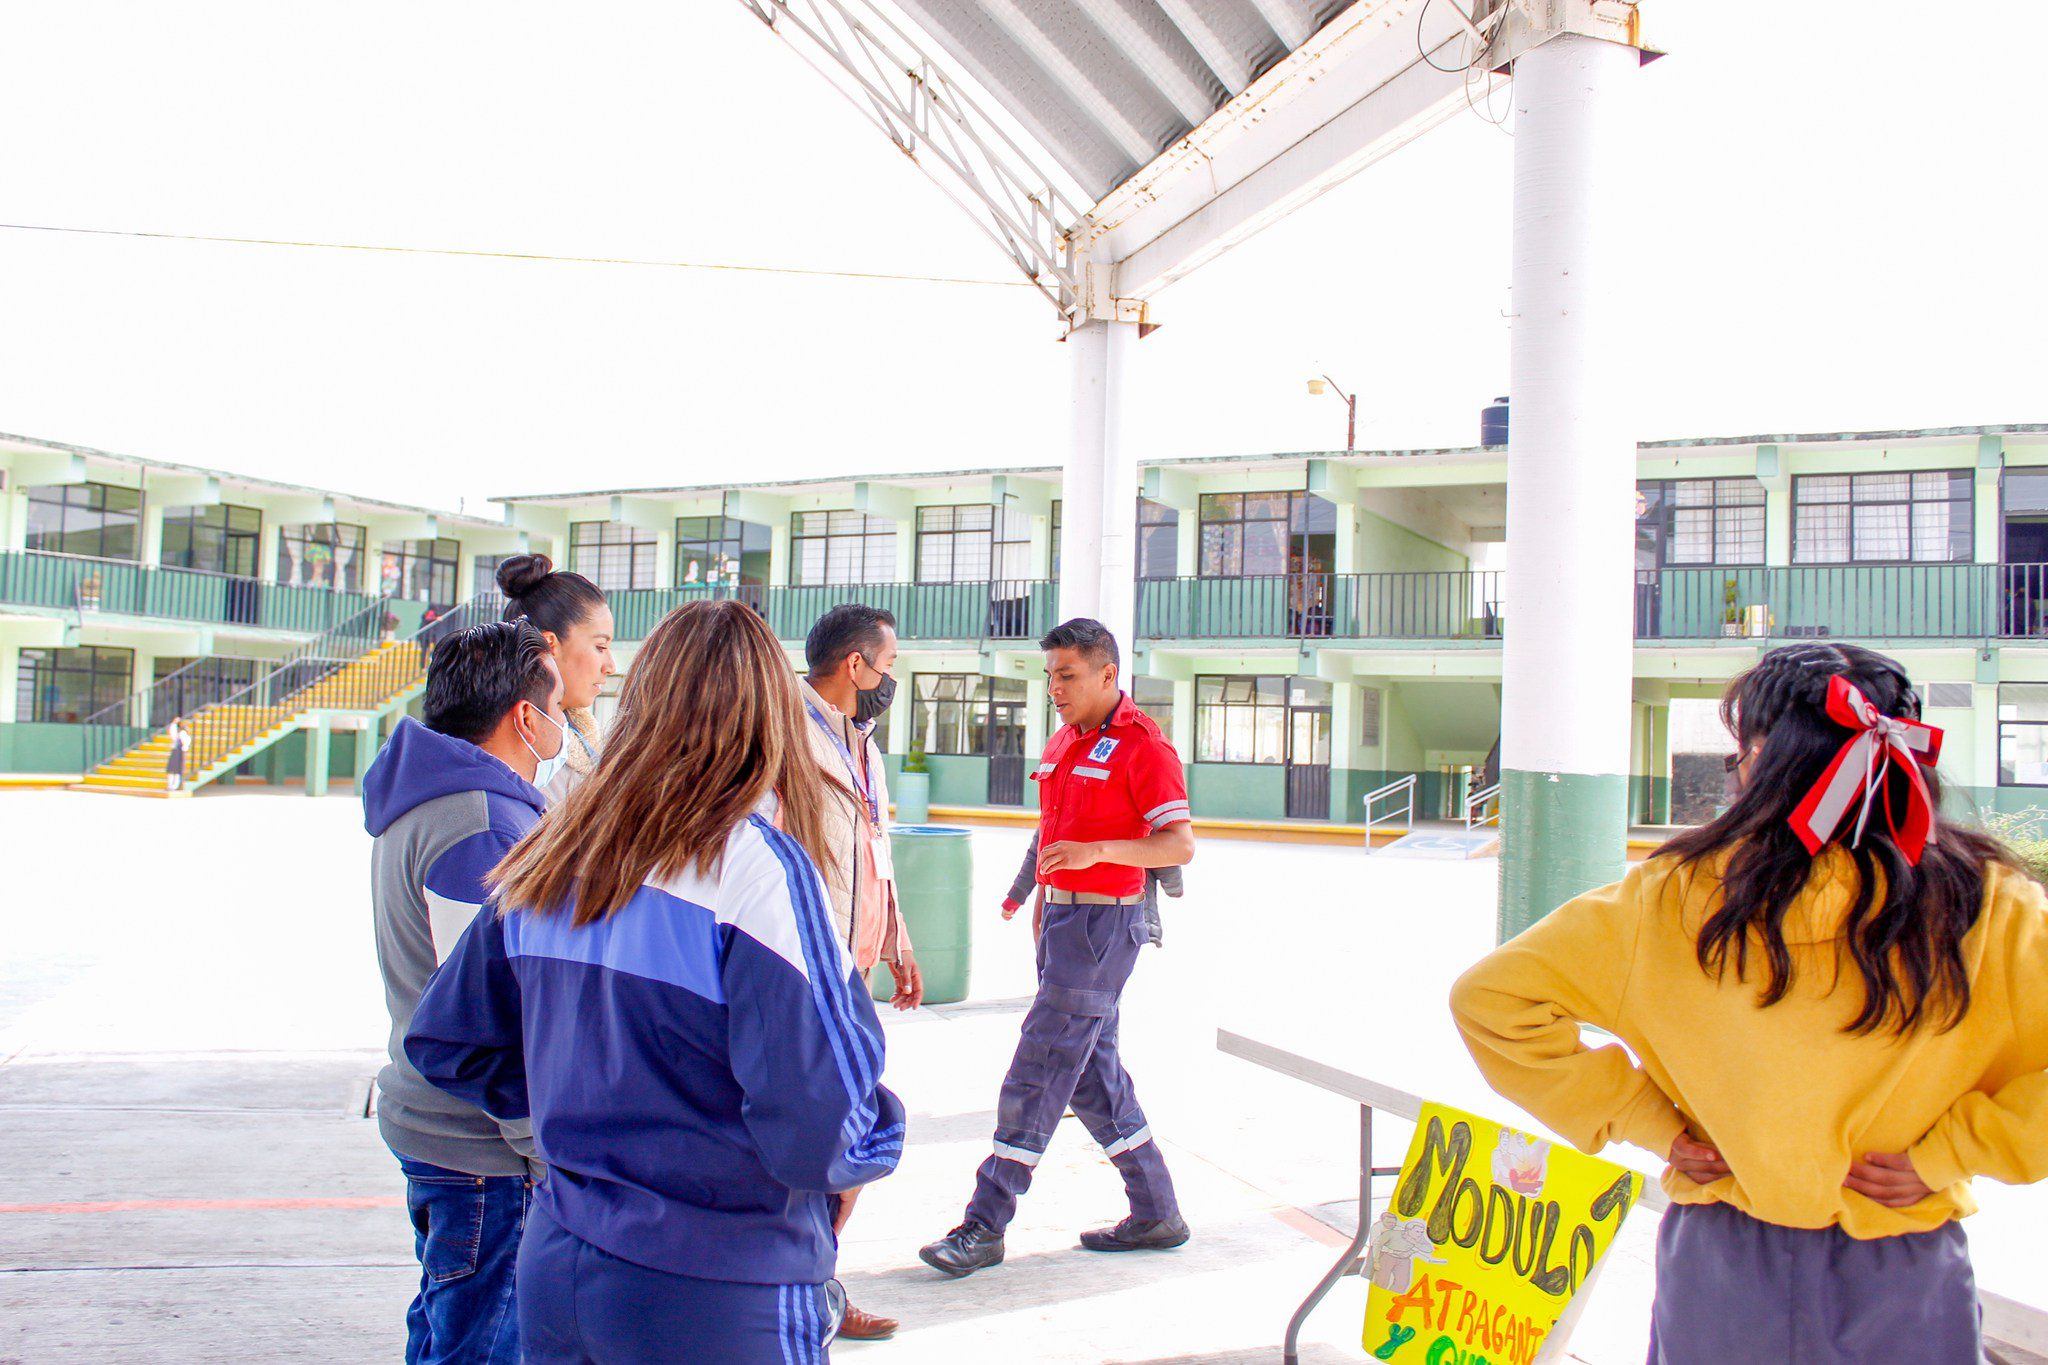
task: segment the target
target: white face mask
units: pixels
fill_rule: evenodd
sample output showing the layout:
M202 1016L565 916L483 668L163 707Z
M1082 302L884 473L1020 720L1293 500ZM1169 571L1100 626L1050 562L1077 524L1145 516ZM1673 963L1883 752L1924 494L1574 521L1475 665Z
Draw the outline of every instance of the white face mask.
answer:
M533 711L561 732L556 754L544 759L522 735L522 741L536 759L536 771L532 781L535 787L545 789L567 763L567 728L536 706Z

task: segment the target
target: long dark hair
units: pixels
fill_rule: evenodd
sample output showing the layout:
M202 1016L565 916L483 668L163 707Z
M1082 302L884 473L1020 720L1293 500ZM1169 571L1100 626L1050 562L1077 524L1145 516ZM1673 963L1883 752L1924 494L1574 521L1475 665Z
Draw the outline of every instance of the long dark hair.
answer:
M1659 851L1693 865L1732 848L1722 879L1719 901L1699 933L1697 955L1702 969L1719 976L1732 958L1738 979L1746 979L1753 932L1760 940L1769 975L1760 1002L1767 1007L1783 999L1792 985L1793 965L1783 932L1785 916L1811 876L1813 860L1789 822L1794 810L1821 778L1852 733L1824 710L1832 677L1845 675L1884 716L1918 720L1922 704L1902 666L1877 652L1846 644L1808 644L1778 648L1732 682L1722 701L1722 718L1745 755L1755 751L1752 770L1738 798L1718 820L1674 838ZM1971 989L1960 943L1980 915L1987 866L2011 860L2000 843L1979 831L1942 820L1940 778L1933 769L1922 770L1936 809L1933 835L1917 866L1909 864L1892 837L1892 820L1904 821L1907 782L1894 772L1875 798L1890 808L1872 810L1859 846L1848 850L1857 865L1858 887L1844 926L1846 949L1866 987L1865 1003L1846 1031L1865 1035L1887 1027L1902 1035L1929 1021L1944 1031L1959 1023L1970 1007Z
M762 617L742 601L693 601L671 612L651 633L634 662L610 737L595 772L517 844L488 876L504 907L549 916L573 904L572 924L580 926L605 918L624 906L644 881L690 868L709 872L732 830L771 792L780 799L780 826L828 870L835 855L827 835L828 807L839 795L813 754L799 692L785 652Z
M552 562L545 554L510 556L497 567L496 580L507 601L502 620L527 619L538 629L560 639L607 601L604 593L591 580L574 572L554 570Z

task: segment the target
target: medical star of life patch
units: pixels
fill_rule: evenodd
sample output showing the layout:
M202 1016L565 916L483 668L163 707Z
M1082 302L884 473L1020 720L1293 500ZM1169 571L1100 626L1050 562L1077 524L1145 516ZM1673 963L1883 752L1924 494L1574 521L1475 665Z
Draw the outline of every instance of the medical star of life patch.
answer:
M1100 762L1108 760L1121 741L1113 738L1103 738L1098 741L1090 752L1089 756L1092 761Z

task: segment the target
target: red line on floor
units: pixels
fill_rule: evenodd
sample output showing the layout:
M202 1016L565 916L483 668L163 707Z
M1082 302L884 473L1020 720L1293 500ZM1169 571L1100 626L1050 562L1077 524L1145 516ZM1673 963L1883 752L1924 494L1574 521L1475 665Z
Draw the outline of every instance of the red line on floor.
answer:
M201 1211L379 1209L402 1207L405 1201L399 1196L248 1199L168 1199L28 1204L0 1204L0 1214L56 1214L115 1213L139 1211Z

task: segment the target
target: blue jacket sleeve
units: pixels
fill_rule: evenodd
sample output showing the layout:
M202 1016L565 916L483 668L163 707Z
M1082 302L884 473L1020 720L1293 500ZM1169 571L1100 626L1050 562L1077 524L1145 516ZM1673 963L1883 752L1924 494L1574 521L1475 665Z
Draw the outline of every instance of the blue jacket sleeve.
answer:
M504 925L494 905L487 905L473 920L450 955L429 980L411 1021L404 1045L407 1058L429 1083L503 1121L530 1118L521 1026L521 990L505 949Z
M775 830L762 829L773 856L728 869L724 891L733 902L721 970L728 1011L729 1043L734 1076L744 1093L743 1117L765 1168L793 1190L835 1194L870 1183L892 1173L901 1158L905 1111L896 1096L880 1084L885 1048L874 1005L829 924L822 879L801 846Z

